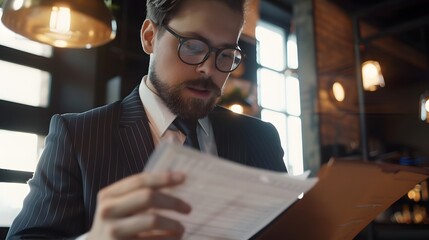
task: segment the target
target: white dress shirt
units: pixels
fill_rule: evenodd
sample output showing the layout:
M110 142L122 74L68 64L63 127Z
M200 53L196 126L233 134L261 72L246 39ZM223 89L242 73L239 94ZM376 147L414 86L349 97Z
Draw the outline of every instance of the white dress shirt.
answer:
M151 131L155 147L162 141L168 141L183 144L186 138L186 136L179 131L172 123L176 117L169 109L157 94L155 89L147 78L147 76L144 76L139 87L139 94L143 104L144 108L149 120L149 124ZM200 151L212 154L217 156L217 149L211 123L208 117L205 117L198 120L197 131L197 136L200 148Z

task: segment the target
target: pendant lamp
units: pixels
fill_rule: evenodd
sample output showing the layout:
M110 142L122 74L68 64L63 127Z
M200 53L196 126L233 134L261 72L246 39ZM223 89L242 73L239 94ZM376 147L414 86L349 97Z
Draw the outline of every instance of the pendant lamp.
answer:
M3 14L1 19L4 25L11 30L29 39L61 48L89 48L98 46L106 43L114 39L116 34L116 22L103 0L5 0L3 4Z

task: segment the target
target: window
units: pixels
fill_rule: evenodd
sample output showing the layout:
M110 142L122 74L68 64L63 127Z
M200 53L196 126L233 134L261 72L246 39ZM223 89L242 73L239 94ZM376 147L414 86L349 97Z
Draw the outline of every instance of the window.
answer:
M0 72L2 72L2 76L0 79L0 99L27 105L39 107L48 107L50 84L51 77L49 73L38 69L3 61L0 61Z
M10 131L4 130L0 130L0 169L4 169L34 172L40 155L43 149L44 144L43 143L44 137L29 133ZM28 185L20 183L0 182L0 191L4 197L0 198L0 210L2 213L0 217L0 226L10 226L13 220L22 208L23 200L29 191Z
M0 79L0 110L7 121L0 121L2 123L21 123L26 125L13 124L14 131L9 130L10 124L0 125L0 169L4 172L13 173L19 177L21 173L26 176L31 174L35 169L44 145L44 136L19 130L22 129L33 129L36 133L39 129L36 121L20 121L23 115L32 119L44 116L49 110L51 82L51 64L53 60L53 47L32 41L14 33L8 29L0 22L0 71L2 75ZM4 182L0 182L0 191L2 195L0 199L0 226L5 227L9 226L22 207L23 200L29 190L28 184L8 182L12 181L23 181L6 174L1 176ZM16 105L9 102L33 107L18 106L20 113L13 112ZM0 19L2 14L2 9L0 9ZM3 105L8 110L2 109ZM18 171L17 174L11 170Z
M260 21L256 29L256 36L258 43L257 55L259 67L257 76L258 80L258 98L259 104L262 108L261 115L261 119L265 121L270 122L274 125L279 133L282 146L285 151L284 161L289 173L293 175L303 174L302 134L301 127L301 112L299 82L298 76L294 73L298 67L296 39L294 35L286 36L285 30L272 24Z
M0 80L0 99L27 105L39 107L47 107L49 101L48 97L50 88L50 73L37 69L4 61L0 61L0 72L2 72L2 77ZM52 57L53 48L50 46L38 43L27 39L9 30L0 21L0 45L18 50L24 52L48 58ZM0 19L2 15L2 9L0 9Z
M35 134L30 133L2 130L0 128L0 168L33 172L36 166L40 155L43 149L44 143L44 136L39 136Z
M0 226L5 227L9 227L14 219L22 208L23 201L24 197L28 194L29 188L27 184L12 183L8 183L0 182L0 191L4 197L0 198L0 207L1 213L0 222Z

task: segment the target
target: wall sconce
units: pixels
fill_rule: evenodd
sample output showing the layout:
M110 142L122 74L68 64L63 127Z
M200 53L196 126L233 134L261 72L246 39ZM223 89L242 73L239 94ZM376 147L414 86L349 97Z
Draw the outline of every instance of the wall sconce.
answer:
M3 12L2 21L4 25L13 31L29 39L61 48L89 48L98 46L106 43L114 39L116 35L116 22L103 0L41 0L37 1L33 0L5 0L3 4Z
M421 95L420 100L420 110L421 120L426 122L429 123L429 91L426 91L425 93Z
M377 90L378 87L384 87L385 85L384 78L382 74L380 64L376 61L367 61L362 64L362 74L363 86L365 90L369 91L373 91Z
M337 82L334 82L332 86L332 93L336 101L340 102L344 101L345 97L345 90L341 83Z

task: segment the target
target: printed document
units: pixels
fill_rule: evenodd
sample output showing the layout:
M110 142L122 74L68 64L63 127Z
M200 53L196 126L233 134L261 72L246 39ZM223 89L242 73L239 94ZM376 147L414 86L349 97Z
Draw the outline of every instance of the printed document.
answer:
M317 183L317 178L304 179L292 177L285 173L281 173L249 167L210 155L199 152L183 146L169 143L161 143L151 157L145 171L157 172L164 171L179 171L186 174L186 180L184 184L165 190L170 194L178 197L190 204L192 208L191 214L186 215L167 210L160 212L165 216L178 220L183 223L186 229L183 239L190 240L221 239L248 239L257 233L295 202L299 201L298 197L312 188Z

